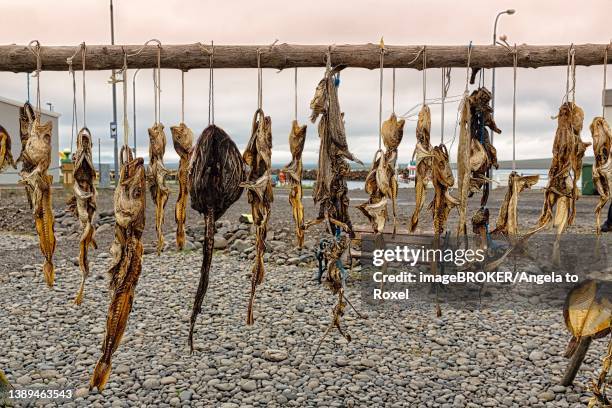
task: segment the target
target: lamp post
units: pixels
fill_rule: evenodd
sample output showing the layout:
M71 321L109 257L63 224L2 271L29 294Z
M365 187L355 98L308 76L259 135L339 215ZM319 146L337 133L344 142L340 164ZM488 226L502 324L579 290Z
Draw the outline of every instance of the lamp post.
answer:
M497 38L497 26L499 18L504 14L511 15L515 14L515 9L507 9L507 10L499 12L496 16L494 23L493 34L493 46L496 46ZM495 67L493 67L492 72L492 78L491 95L492 93L491 102L491 106L494 116L495 104ZM493 144L494 138L494 132L491 132L490 138L491 140L491 144ZM489 177L492 178L493 173L493 169L491 167ZM492 184L493 183L489 182L489 191L492 187Z
M137 141L137 133L136 110L136 77L140 70L140 68L134 72L132 81L133 87L133 133L134 153L134 157L138 156L137 155L136 151Z

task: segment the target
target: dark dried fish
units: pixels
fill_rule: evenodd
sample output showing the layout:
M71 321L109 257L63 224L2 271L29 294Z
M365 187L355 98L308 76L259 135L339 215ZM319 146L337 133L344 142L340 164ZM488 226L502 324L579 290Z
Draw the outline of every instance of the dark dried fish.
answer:
M96 229L93 224L93 220L96 210L96 190L94 184L96 173L93 162L92 151L92 147L93 139L88 128L82 128L77 135L77 151L73 154L74 174L73 195L68 202L68 208L79 220L82 230L79 249L79 266L82 278L78 292L74 301L77 305L81 304L83 296L85 280L89 275L89 265L87 257L88 246L97 247L94 237Z
M271 180L271 152L272 144L271 121L270 117L265 115L263 110L259 109L254 113L251 137L243 155L244 162L250 167L247 180L240 185L247 189L247 195L248 201L251 205L252 214L256 237L256 253L251 278L251 290L247 314L247 325L254 324L253 309L256 287L262 283L264 278L264 268L263 257L266 247L267 227L273 195Z
M112 262L108 271L111 299L108 310L105 335L102 350L102 354L97 363L90 381L90 389L96 387L100 391L104 388L109 378L112 366L112 355L118 348L127 325L128 318L131 311L135 290L142 268L143 246L141 240L145 225L146 181L144 162L142 158L133 158L131 151L128 146L123 146L121 153L121 165L118 186L115 190L114 196L115 224L115 238L111 248Z
M243 160L238 149L227 133L215 125L210 125L202 133L194 146L189 166L189 181L191 201L191 207L205 217L204 227L203 256L198 287L193 306L190 322L189 341L191 352L193 352L193 333L197 316L201 311L202 303L208 287L209 275L213 252L214 244L215 221L220 218L231 205L240 198L243 189L240 185L245 179L245 170Z
M537 183L539 179L539 175L525 176L521 176L517 173L513 171L510 175L508 181L508 187L503 201L500 207L499 215L497 220L496 227L491 233L494 234L499 234L510 237L515 237L519 234L518 213L518 202L519 194L523 191L530 188Z

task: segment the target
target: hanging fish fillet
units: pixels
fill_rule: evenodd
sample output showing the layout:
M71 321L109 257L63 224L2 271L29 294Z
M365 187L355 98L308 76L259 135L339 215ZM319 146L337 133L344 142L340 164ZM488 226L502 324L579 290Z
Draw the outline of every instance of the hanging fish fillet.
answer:
M447 148L443 143L431 149L431 174L434 191L434 197L429 206L429 210L432 211L434 231L435 235L440 235L444 232L450 211L453 207L458 206L460 202L456 198L451 195L449 190L454 184L454 177L450 166Z
M176 126L172 126L171 130L174 148L179 156L178 178L179 188L179 192L175 208L175 221L177 226L176 233L176 242L178 250L183 250L185 243L185 233L186 211L189 190L188 177L190 155L193 143L193 132L183 122Z
M22 168L21 172L31 173L34 167L32 163L23 160L24 153L26 149L27 141L29 137L32 125L36 116L30 103L26 102L23 107L20 107L20 113L19 118L20 130L21 152L15 163L22 163ZM31 192L28 186L26 184L26 194L30 208L34 208L31 197Z
M10 136L4 127L0 126L0 172L2 172L8 165L16 169L16 165L13 159L11 148L11 140Z
M498 168L496 150L490 141L488 128L493 132L500 134L501 130L497 127L493 117L493 111L490 105L491 97L490 91L483 87L474 90L470 96L470 107L471 111L470 116L471 149L470 160L471 177L470 186L470 196L474 193L482 190L481 207L485 207L488 200L489 189L488 178L491 167Z
M381 159L376 175L378 187L387 199L391 201L392 205L393 221L393 234L395 234L397 226L397 206L398 184L397 177L395 173L395 169L397 160L397 149L403 137L403 129L405 122L404 118L398 121L396 115L392 113L389 119L382 124L381 133L386 150Z
M80 238L79 255L79 265L82 277L79 290L75 299L75 304L79 305L82 301L85 281L89 274L89 265L87 257L87 252L89 247L98 248L94 239L95 232L95 228L92 223L96 210L96 190L94 184L96 173L92 156L92 144L93 140L88 128L82 128L77 135L77 149L73 156L74 168L74 174L73 195L68 202L68 209L73 212L78 219L83 230Z
M596 117L590 125L590 129L593 140L593 147L595 155L595 163L593 167L593 174L592 176L594 184L599 194L599 201L595 210L597 227L597 233L601 233L601 219L600 215L601 211L612 197L612 156L611 152L612 144L612 132L606 120L602 117Z
M300 127L297 121L294 119L289 137L290 150L292 155L292 162L283 169L289 176L289 181L291 188L289 195L289 202L292 208L292 213L295 223L297 243L298 248L302 248L304 243L304 208L302 202L303 193L301 184L303 171L302 156L306 134L306 125Z
M520 176L517 172L513 171L508 178L508 187L503 201L501 205L495 229L490 233L495 234L501 234L510 237L515 237L519 234L518 213L518 202L519 194L523 191L530 188L537 183L539 179L539 175L524 176Z
M52 288L54 281L54 275L53 256L56 244L54 233L54 217L51 200L51 178L47 173L51 160L51 151L52 125L50 121L41 126L38 116L30 126L24 149L21 154L20 159L23 164L20 174L22 178L20 183L24 184L31 203L41 251L45 258L43 269L45 280L48 286Z
M254 114L252 128L252 134L243 156L244 161L250 168L247 180L240 185L247 189L247 197L251 207L256 236L256 254L251 277L251 290L247 314L247 325L254 324L253 309L256 287L262 283L264 278L264 270L263 257L266 246L267 227L273 195L271 180L271 152L272 144L271 121L270 117L265 115L259 108Z
M346 159L362 164L348 149L343 118L343 114L340 109L337 91L336 76L345 66L341 65L327 71L324 78L319 82L310 105L312 111L311 120L314 124L317 118L321 116L318 127L320 143L317 177L313 198L315 205L319 204L319 213L317 218L306 223L306 228L319 223L326 221L330 233L335 234L336 226L348 232L350 237L355 237L348 211L349 205L348 190L345 178L351 171Z
M581 141L580 134L583 126L584 114L583 110L572 102L566 102L560 108L558 116L558 125L553 146L553 157L548 176L548 184L545 191L545 198L543 208L538 223L541 228L552 222L557 234L554 259L558 258L558 245L560 236L568 225L572 225L576 211L575 204L579 196L578 181L581 175L582 162L586 149L591 144ZM553 219L553 209L555 213Z
M416 129L416 135L417 143L412 157L413 161L416 157L415 195L416 202L414 211L411 218L410 228L410 232L414 233L418 225L419 219L419 215L425 201L427 184L431 181L432 173L432 160L431 151L432 147L430 143L431 117L430 109L427 105L423 105L418 115L418 119Z
M165 152L166 138L164 130L164 126L160 123L156 123L153 127L149 128L148 131L150 141L149 150L149 165L147 178L152 199L155 204L157 243L157 254L160 254L164 245L163 226L164 222L164 212L169 194L169 190L165 183L165 178L169 171L164 167L163 158Z
M132 306L136 287L142 267L143 246L141 240L145 224L146 182L144 163L142 158L133 158L131 150L125 145L121 151L121 164L119 178L119 183L114 193L115 227L115 238L110 251L113 258L108 272L109 278L110 303L108 310L105 335L102 347L102 354L97 363L90 381L90 389L97 387L100 392L104 388L110 375L112 364L112 356L119 346L124 333Z
M467 220L467 201L470 188L471 172L470 162L471 144L470 126L471 118L470 97L465 93L460 104L460 114L459 127L460 131L457 156L457 172L459 196L459 203L458 207L459 215L459 220L457 234L458 236L467 234L466 226Z
M202 302L207 290L209 281L209 275L214 246L215 221L221 217L230 206L240 198L243 189L240 185L245 179L245 167L239 150L226 132L214 125L210 125L204 130L194 146L189 165L188 182L190 189L191 207L205 217L205 231L203 245L203 256L198 287L193 306L190 322L189 341L191 352L193 352L193 333L197 316L201 311Z
M377 176L378 170L384 155L383 149L376 150L376 152L370 169L366 177L365 186L365 190L369 197L367 201L357 206L357 207L369 221L372 227L373 233L383 232L387 218L387 200L379 187Z

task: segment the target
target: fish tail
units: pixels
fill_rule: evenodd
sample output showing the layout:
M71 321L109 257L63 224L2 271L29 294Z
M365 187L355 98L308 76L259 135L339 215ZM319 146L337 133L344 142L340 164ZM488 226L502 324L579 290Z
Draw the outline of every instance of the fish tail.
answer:
M43 267L43 269L44 277L48 287L53 287L54 283L54 274L55 276L54 266L52 262L48 260L45 260Z
M99 392L103 390L109 378L111 372L112 364L113 363L100 360L97 363L90 381L90 390L96 387Z
M205 230L203 246L203 256L200 274L200 279L194 302L190 321L189 340L191 354L194 351L193 338L194 329L198 314L201 313L201 308L203 300L208 288L209 280L209 275L214 245L214 213L212 209L210 209L205 217Z

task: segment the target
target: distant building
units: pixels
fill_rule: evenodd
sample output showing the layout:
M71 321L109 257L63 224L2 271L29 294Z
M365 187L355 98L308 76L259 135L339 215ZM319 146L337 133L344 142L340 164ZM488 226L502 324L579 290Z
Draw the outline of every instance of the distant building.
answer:
M14 160L17 160L21 152L21 147L19 117L19 109L24 103L0 97L0 123L7 131L11 139L11 149ZM59 118L61 114L43 109L41 109L42 117L42 122L52 121L53 125L52 136L52 142L51 163L48 173L53 176L54 183L60 181L59 154ZM6 168L0 175L0 185L9 184L15 184L19 181L20 177L18 173L22 164L17 164L17 171L11 167Z

